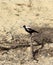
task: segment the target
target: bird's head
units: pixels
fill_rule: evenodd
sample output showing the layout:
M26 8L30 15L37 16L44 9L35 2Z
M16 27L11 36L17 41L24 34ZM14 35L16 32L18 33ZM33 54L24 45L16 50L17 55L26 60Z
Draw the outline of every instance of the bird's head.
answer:
M27 26L23 25L24 28Z

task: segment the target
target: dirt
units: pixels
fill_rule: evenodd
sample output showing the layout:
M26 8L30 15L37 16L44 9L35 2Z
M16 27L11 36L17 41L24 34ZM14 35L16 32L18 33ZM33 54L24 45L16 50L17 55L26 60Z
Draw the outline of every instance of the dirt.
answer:
M32 59L31 57L31 53L30 49L31 49L29 44L31 43L30 36L25 30L24 31L23 25L27 25L28 26L36 28L35 27L41 28L39 27L46 27L53 28L53 0L0 0L0 65L53 65L53 43L49 44L45 44L43 48L38 51L39 52L35 54L35 58L38 60L39 60L37 64L37 61ZM34 46L33 49L34 47L34 51L40 48L42 46ZM22 45L25 44L25 46L21 46L22 43ZM33 44L36 43L35 41ZM20 47L19 45L20 43Z

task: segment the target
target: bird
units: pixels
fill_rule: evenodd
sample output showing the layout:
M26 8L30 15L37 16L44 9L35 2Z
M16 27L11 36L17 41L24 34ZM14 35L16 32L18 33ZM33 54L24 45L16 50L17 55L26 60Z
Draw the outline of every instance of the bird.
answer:
M38 31L31 29L33 28L28 27L25 25L23 25L24 28L26 32L27 32L31 35L33 35L31 34L35 32L38 33Z

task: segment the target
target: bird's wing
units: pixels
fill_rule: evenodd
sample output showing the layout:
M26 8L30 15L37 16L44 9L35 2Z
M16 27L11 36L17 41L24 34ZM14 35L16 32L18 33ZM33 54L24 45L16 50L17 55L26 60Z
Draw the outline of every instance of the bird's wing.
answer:
M26 26L26 28L31 28L27 26Z
M30 28L28 28L28 30L38 33L39 32Z
M32 31L34 30L30 28L26 28L28 29L27 30Z

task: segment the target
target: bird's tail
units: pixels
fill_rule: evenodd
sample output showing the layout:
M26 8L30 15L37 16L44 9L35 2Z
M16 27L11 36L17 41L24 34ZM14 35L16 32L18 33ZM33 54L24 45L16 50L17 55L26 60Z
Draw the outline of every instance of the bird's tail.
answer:
M39 33L38 31L34 31L34 32Z

